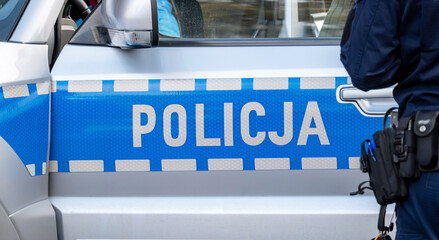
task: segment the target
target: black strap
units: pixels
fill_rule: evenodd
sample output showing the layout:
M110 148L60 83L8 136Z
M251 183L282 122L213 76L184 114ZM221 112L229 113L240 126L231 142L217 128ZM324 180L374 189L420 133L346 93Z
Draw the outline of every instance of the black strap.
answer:
M389 221L391 221L389 226L385 226L385 219L387 204L385 205L381 205L379 214L378 223L378 228L381 233L386 234L393 230L393 221L392 223L393 218Z
M394 140L394 154L398 157L397 161L401 161L406 159L409 152L414 153L416 152L416 148L412 146L407 146L406 139L406 131L412 129L412 117L403 117L399 119L399 120L397 129Z
M396 109L398 109L398 107L391 107L393 108L388 109L385 114L384 117L383 125L383 129L386 129L387 127L387 122L389 117L393 110L394 111Z
M361 185L358 186L358 190L356 192L352 192L351 191L350 196L354 196L359 194L362 195L365 193L364 190L368 189L373 191L374 190L370 185L370 181L365 181L359 184ZM367 183L369 183L369 186L363 186Z
M385 226L385 221L386 209L387 205L381 205L378 219L378 227L379 231L383 232L387 230L389 229Z
M398 122L398 126L397 129L400 130L407 130L408 128L409 123L412 117L404 117L400 118Z

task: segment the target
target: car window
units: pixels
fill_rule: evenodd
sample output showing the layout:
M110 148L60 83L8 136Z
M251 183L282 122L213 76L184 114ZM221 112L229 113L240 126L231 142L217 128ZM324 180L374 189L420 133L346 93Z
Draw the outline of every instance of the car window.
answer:
M196 39L202 40L225 39L296 39L341 38L347 16L353 5L354 0L232 0L157 0L157 6L159 31L161 40ZM93 33L93 27L102 25L102 20L100 14L90 16L70 42L76 44L83 44L102 45Z
M20 16L23 9L27 1L28 0L0 0L0 41L7 41L9 38L11 33L15 26L17 21Z
M216 0L158 0L159 14L159 30L162 38L170 37L177 38L239 39L252 38L322 38L341 37L346 18L355 0L272 0L268 1L260 0L236 0L232 1Z

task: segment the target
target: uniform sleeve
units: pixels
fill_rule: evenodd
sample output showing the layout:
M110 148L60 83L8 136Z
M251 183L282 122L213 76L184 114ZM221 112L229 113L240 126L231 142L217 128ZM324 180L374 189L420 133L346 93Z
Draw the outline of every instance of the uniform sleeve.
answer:
M177 38L181 38L179 26L177 20L174 16L172 12L172 4L167 0L157 0L158 15L159 33L165 36Z
M398 31L400 23L401 15L399 0L357 0L351 12L346 25L341 44L341 60L352 80L354 86L364 91L391 86L398 82L398 75L401 64L399 35Z

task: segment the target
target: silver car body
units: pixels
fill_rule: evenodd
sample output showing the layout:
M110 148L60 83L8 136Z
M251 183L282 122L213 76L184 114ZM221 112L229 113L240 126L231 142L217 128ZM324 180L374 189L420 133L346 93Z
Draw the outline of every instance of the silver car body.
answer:
M361 142L351 142L349 135L361 136L350 130L361 127L363 122L355 123L355 118L373 122L360 131L372 133L379 124L383 110L394 103L389 90L367 95L354 89L339 60L339 48L335 39L318 43L302 41L271 43L237 43L193 45L177 44L128 51L105 46L68 44L63 49L50 73L47 59L56 20L63 6L63 1L30 0L9 42L0 42L0 85L6 105L0 105L0 111L4 109L20 123L28 108L38 108L32 127L40 128L37 139L23 135L23 141L37 142L46 149L34 152L35 160L23 160L30 148L17 149L0 135L0 239L285 239L365 238L375 234L379 207L372 195L350 197L349 192L356 190L358 184L367 178L358 169L358 154L351 153ZM269 146L273 130L264 125L264 143L255 143L255 131L245 135L246 123L255 126L255 120L245 121L246 117L263 116L285 119L291 106L292 135L285 147ZM142 147L120 148L128 140L124 137L135 128L134 105L150 106L156 113L157 123L151 133L161 141L150 145L146 131L140 134ZM187 141L181 147L168 148L181 137L166 128L165 111L171 105L169 125L174 126L170 116L176 112L180 118L184 108L188 122ZM235 126L231 144L229 135L215 136L208 129L205 136L199 138L199 123L218 129L218 119L224 120L231 102L234 106L231 125ZM326 150L334 143L343 141L350 150L348 154ZM337 109L350 109L346 113L323 108L325 101L337 103ZM323 117L327 133L311 132L319 128L318 114ZM159 160L131 158L141 156L151 150ZM307 112L316 126L304 124ZM28 130L13 126L8 134ZM121 164L121 160L137 161L130 165ZM342 119L337 129L327 129ZM206 141L204 146L195 144L199 139ZM0 121L0 125L11 123L11 119ZM322 94L313 98L312 94L321 90ZM281 120L272 126L283 127ZM183 159L166 159L170 150L170 156ZM214 90L222 91L216 98ZM239 146L241 140L250 144ZM97 111L101 116L90 116ZM164 139L168 130L170 139ZM347 157L341 161L339 155ZM388 209L389 218L393 211ZM202 109L204 118L200 119Z

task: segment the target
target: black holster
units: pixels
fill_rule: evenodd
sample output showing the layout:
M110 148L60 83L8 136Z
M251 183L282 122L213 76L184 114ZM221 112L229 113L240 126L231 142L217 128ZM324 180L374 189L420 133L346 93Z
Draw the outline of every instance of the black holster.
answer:
M419 165L419 169L424 172L439 171L438 150L438 145L439 127L438 121L439 111L419 111L416 113L415 122L413 127L415 133L417 137L417 161Z

